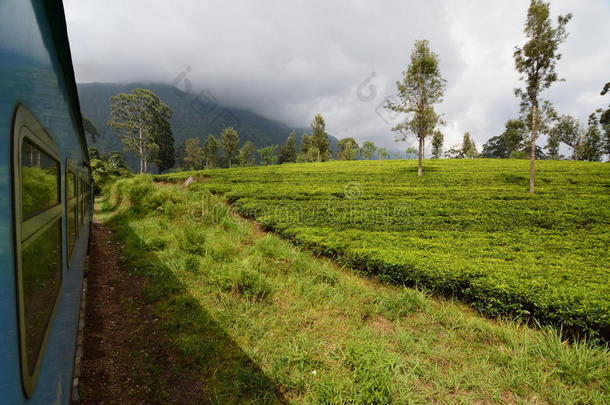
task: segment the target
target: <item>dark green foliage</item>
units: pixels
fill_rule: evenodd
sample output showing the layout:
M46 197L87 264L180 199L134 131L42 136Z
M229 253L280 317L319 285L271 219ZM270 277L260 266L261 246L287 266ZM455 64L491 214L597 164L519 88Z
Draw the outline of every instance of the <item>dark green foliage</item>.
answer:
M370 141L365 141L362 146L362 154L364 158L368 160L372 159L372 158L377 150L377 147L374 142Z
M462 148L461 153L464 158L476 158L478 155L476 145L469 132L466 132L463 137Z
M519 152L526 148L527 126L521 119L509 119L505 125L505 131L500 135L489 139L483 146L481 157L488 158L507 158L514 157L514 153Z
M182 164L185 169L192 170L196 170L204 168L205 161L206 157L204 153L204 149L200 145L199 138L190 138L185 141L184 146L184 154Z
M226 163L230 169L232 167L232 163L236 156L238 151L239 145L240 140L237 132L234 128L230 127L224 129L221 134L220 139L220 144L223 151Z
M278 157L278 164L287 163L292 163L296 162L297 156L297 137L296 132L292 131L287 139L285 144L280 147Z
M156 160L165 169L170 162L173 166L173 139L168 121L173 114L170 108L157 97L150 89L136 88L130 93L120 93L111 97L111 117L107 124L118 132L125 150L135 153L140 162L140 173L146 173L148 163Z
M95 192L97 194L105 187L119 178L127 177L131 175L131 173L128 169L123 160L122 154L119 152L111 152L109 155L101 156L96 148L89 148L90 162L93 176Z
M158 147L158 151L154 158L154 162L157 166L159 170L159 173L163 173L174 167L175 163L175 158L174 139L170 124L167 119L158 116L155 122L154 135L154 141Z
M217 162L218 144L217 140L213 135L209 135L206 140L203 146L203 156L204 154L206 168L210 168L216 166Z
M265 165L269 165L275 163L277 160L276 151L277 149L277 145L272 145L258 150L257 152L259 153L261 160Z
M339 141L337 147L338 147L337 154L337 160L356 160L359 150L358 144L355 139L350 137L348 138L344 138Z
M255 146L252 142L248 141L240 148L238 155L238 161L240 166L253 166L256 162L256 153L257 151Z
M443 150L444 136L442 132L440 130L436 129L433 134L432 143L432 156L437 159L441 157Z
M584 133L584 141L582 145L582 150L579 157L583 160L592 161L600 161L604 152L604 148L602 136L598 119L593 112L589 117L586 131Z
M311 128L312 132L311 138L312 146L317 147L317 161L325 161L331 159L330 141L328 136L325 130L325 121L321 114L317 114L311 124Z

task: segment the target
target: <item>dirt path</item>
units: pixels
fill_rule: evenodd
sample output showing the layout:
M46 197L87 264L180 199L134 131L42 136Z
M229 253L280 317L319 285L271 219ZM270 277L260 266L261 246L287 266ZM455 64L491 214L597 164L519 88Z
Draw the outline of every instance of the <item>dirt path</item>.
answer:
M201 385L193 370L178 369L171 347L157 327L157 323L143 299L144 280L130 274L122 264L119 244L112 240L110 228L102 224L94 223L92 233L85 326L83 366L80 384L81 404L112 404L169 403L186 404L203 403Z

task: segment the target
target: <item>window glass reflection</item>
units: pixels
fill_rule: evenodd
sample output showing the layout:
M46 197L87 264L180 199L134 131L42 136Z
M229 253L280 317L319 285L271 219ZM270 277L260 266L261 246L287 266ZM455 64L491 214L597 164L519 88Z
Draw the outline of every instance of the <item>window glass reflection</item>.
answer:
M31 374L35 365L43 343L45 333L60 286L61 276L61 220L58 219L22 251L22 270L25 328L25 342L29 369Z
M56 205L60 202L59 183L59 163L35 145L26 140L22 142L21 161L21 191L23 219L27 219L38 213L42 212L46 209Z
M67 182L67 193L68 199L70 199L76 196L76 178L75 180L76 175L72 171L68 171Z
M67 226L68 236L68 252L71 253L73 248L75 244L76 236L76 205L69 209L68 210Z

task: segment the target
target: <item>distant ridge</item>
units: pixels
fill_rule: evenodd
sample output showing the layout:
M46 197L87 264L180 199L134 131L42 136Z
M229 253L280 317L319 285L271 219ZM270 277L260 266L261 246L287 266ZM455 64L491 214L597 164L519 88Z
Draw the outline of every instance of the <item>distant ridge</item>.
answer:
M106 125L110 117L110 97L122 92L129 92L133 89L138 87L151 89L157 96L171 108L174 114L170 121L177 149L187 138L199 137L202 143L209 134L217 136L224 127L233 126L238 130L242 143L251 140L258 148L275 144L282 145L293 129L300 136L304 132L309 132L309 128L292 128L280 122L268 119L248 110L241 109L220 105L212 94L203 92L198 95L186 93L168 84L156 83L134 83L124 84L95 82L97 83L81 83L77 84L82 113L96 126L100 135L94 144L89 137L89 146L97 147L100 152L104 154L113 151L122 151L122 144L114 130ZM127 156L127 160L130 165L135 163L135 159L131 156ZM335 145L337 140L331 136L331 145Z

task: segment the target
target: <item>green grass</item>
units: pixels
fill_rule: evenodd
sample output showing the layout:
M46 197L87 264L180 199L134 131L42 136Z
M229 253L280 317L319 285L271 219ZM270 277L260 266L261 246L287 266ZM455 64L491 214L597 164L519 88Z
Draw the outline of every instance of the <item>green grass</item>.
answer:
M610 400L610 355L607 349L584 341L567 345L553 329L532 329L519 323L485 318L457 301L433 297L422 291L381 283L314 255L276 236L261 232L256 225L232 215L221 198L210 195L206 190L186 190L172 186L154 186L148 177L138 177L116 183L113 198L103 202L101 218L115 230L115 237L121 242L127 267L147 280L145 294L163 333L180 354L179 364L200 374L204 393L201 403L234 404L262 404L283 403L306 404L509 403L605 404Z
M371 161L300 164L180 173L158 177L166 181L180 181L191 175L209 177L193 187L223 194L241 213L255 218L265 226L303 246L335 258L343 264L394 283L408 285L459 298L487 315L517 317L561 327L564 332L609 340L610 334L610 167L608 163L541 161L537 164L537 194L528 194L528 162L524 160L478 160L426 160L424 177L416 177L416 161Z

